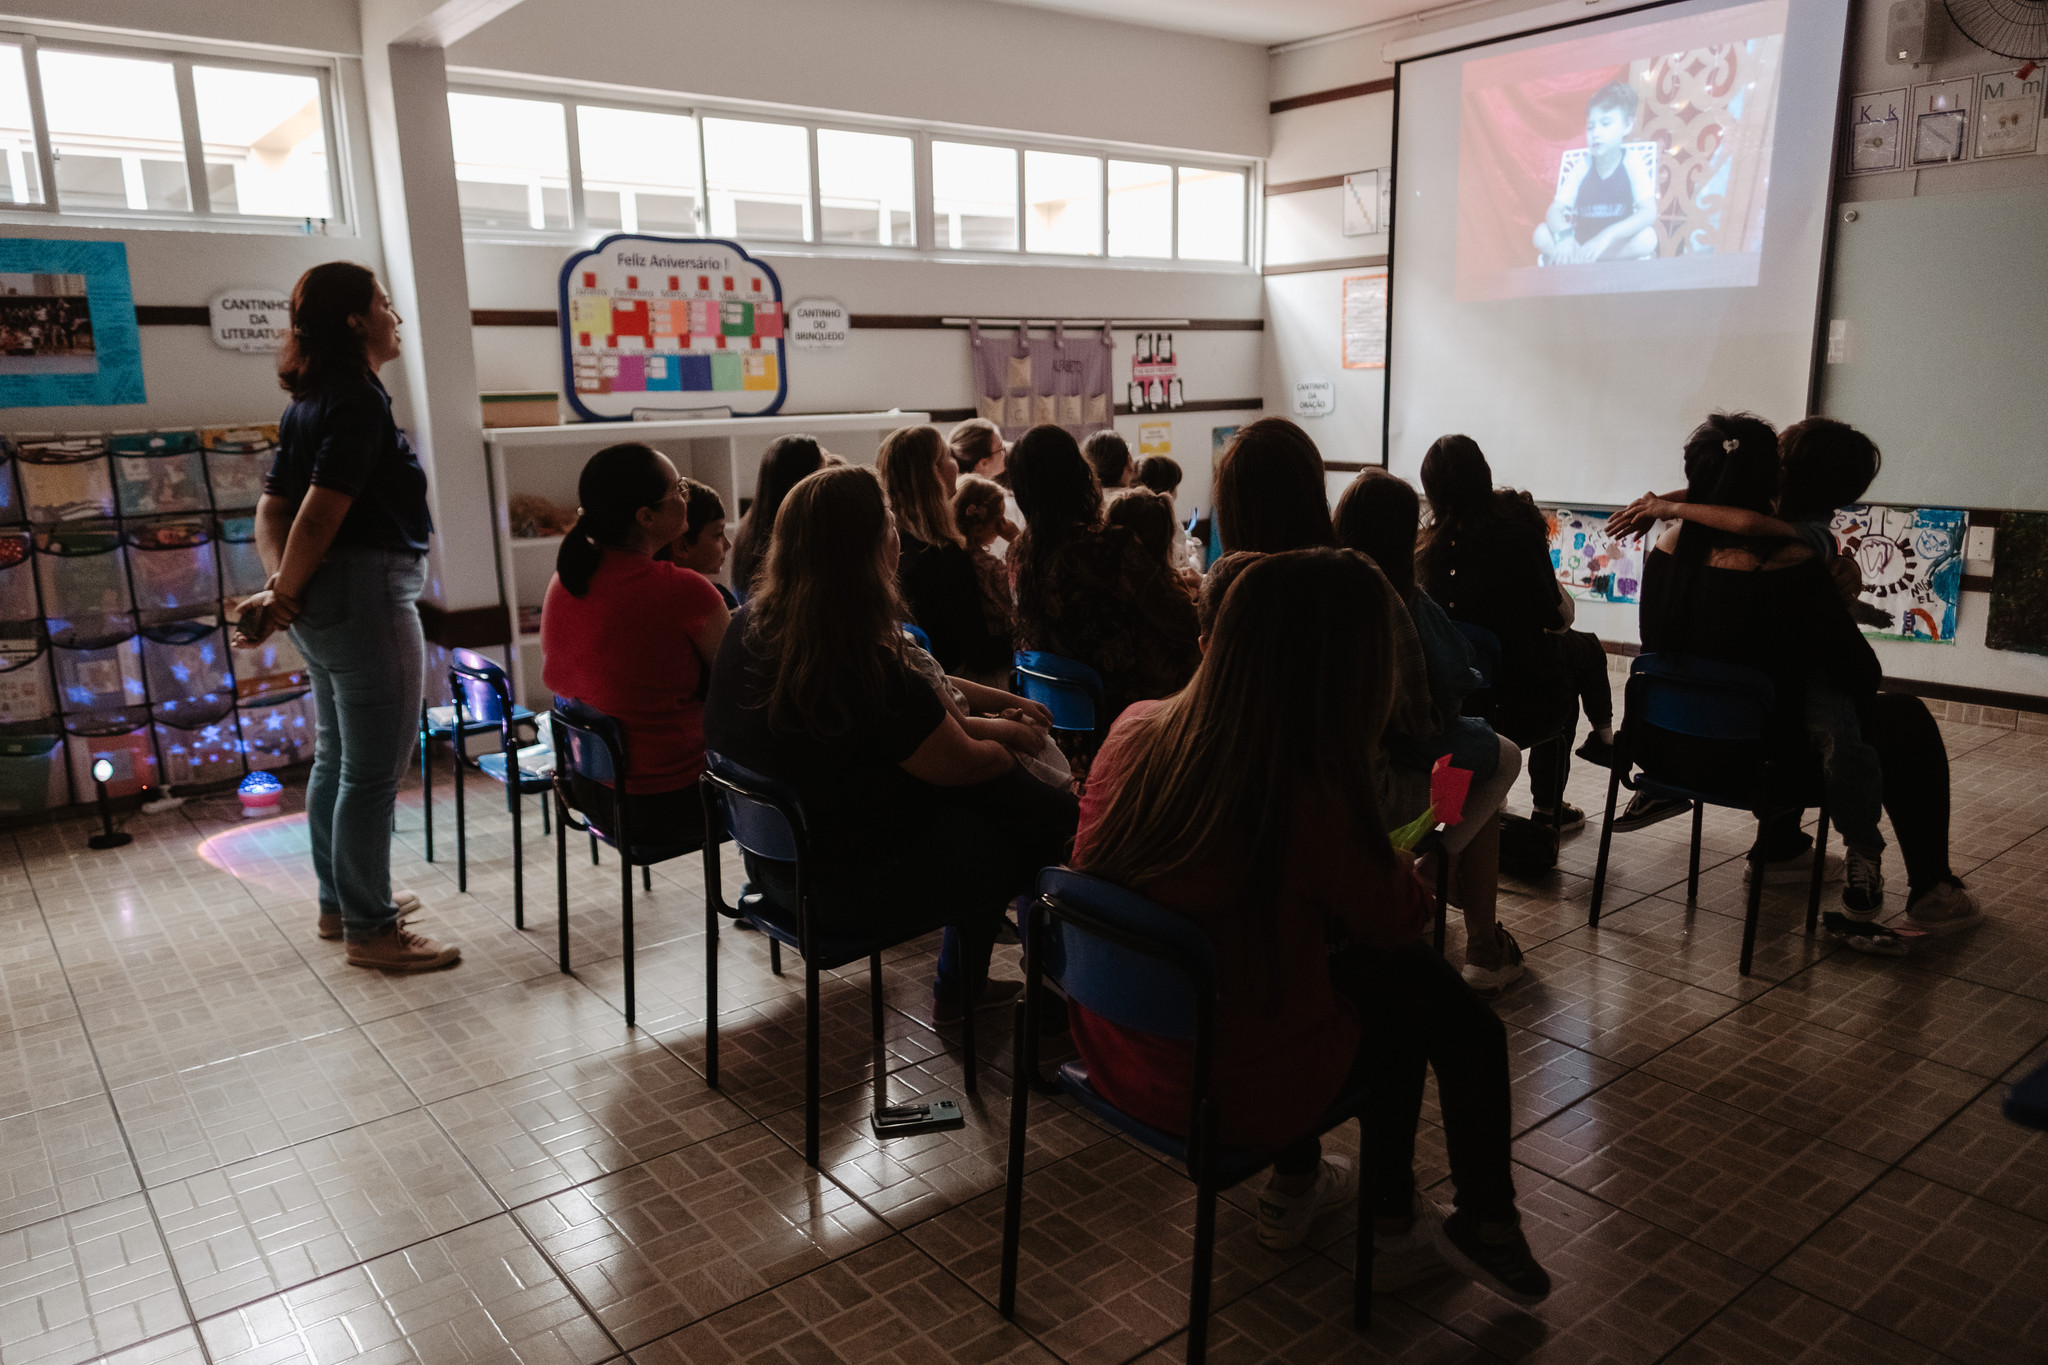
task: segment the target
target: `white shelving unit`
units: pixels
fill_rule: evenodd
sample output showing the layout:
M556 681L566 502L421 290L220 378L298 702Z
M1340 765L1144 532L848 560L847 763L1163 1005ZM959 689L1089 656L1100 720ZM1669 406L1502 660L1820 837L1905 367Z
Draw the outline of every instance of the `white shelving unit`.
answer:
M502 580L515 634L508 661L515 691L522 704L543 711L550 702L542 683L539 635L519 632L522 607L540 607L552 576L559 537L513 538L508 503L513 494L533 494L570 508L577 505L576 482L585 461L598 450L619 442L642 441L669 455L681 472L717 489L727 510L730 530L737 532L742 496L751 499L763 454L774 439L790 434L809 434L850 462L873 465L881 439L894 429L929 422L929 413L895 411L791 416L502 428L486 432L492 488L494 532Z

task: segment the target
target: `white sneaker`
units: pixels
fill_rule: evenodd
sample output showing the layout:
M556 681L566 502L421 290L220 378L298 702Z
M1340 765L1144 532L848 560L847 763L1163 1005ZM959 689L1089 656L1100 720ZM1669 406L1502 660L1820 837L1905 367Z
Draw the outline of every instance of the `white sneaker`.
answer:
M1274 1252L1292 1250L1303 1242L1317 1218L1356 1203L1358 1187L1356 1167L1348 1158L1324 1155L1313 1186L1301 1196L1287 1196L1277 1191L1270 1180L1258 1200L1258 1234L1261 1245Z
M1374 1233L1374 1258L1372 1272L1372 1288L1374 1293L1391 1293L1446 1272L1449 1268L1437 1247L1435 1229L1449 1214L1449 1210L1426 1200L1417 1191L1412 1206L1413 1224L1408 1232L1400 1234Z
M1492 952L1481 951L1476 962L1472 944L1467 947L1467 963L1459 969L1467 985L1484 998L1491 1000L1524 975L1525 971L1523 951L1505 926L1495 922L1495 946ZM1494 965L1483 965L1490 960Z
M1983 914L1974 896L1958 884L1944 881L1922 894L1908 905L1905 919L1910 926L1931 935L1943 935L1973 927L1982 922Z
M1852 848L1847 852L1845 860L1845 881L1841 896L1844 912L1849 919L1861 921L1874 920L1881 911L1884 903L1884 882L1881 856L1871 857Z

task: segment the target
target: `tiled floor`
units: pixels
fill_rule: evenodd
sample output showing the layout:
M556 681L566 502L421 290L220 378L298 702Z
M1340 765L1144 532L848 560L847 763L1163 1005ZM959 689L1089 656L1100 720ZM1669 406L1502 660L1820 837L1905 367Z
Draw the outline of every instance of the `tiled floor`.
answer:
M963 1131L877 1142L864 1125L875 1070L863 969L824 977L822 1175L801 1162L801 975L772 976L757 938L728 931L719 944L722 1093L703 1082L706 1000L702 885L696 860L661 867L638 901L638 1031L624 1027L615 863L571 849L575 977L555 971L553 847L528 806L528 930L513 928L508 820L494 801L472 806L469 893L456 892L451 804L437 807L439 862L426 863L417 790L399 812L398 880L424 895L427 928L465 946L456 971L392 979L345 966L339 945L316 940L302 818L243 825L227 797L129 821L133 846L94 854L78 821L0 832L0 1362L456 1362L1169 1361L1181 1358L1193 1201L1173 1169L1057 1101L1033 1101L1021 1294L1014 1324L994 1311L1009 1089L1006 1019L982 1028L983 1079ZM1596 832L1571 839L1555 875L1507 888L1502 913L1527 949L1532 977L1499 1001L1511 1042L1519 1188L1530 1238L1558 1281L1551 1301L1528 1312L1448 1277L1381 1301L1369 1337L1349 1328L1351 1239L1338 1221L1285 1257L1257 1247L1247 1189L1220 1209L1212 1356L1234 1361L1919 1362L2048 1362L2048 1143L1999 1117L2002 1084L2048 1055L2048 734L1944 721L1955 771L1955 864L1986 901L1987 924L1903 963L1855 956L1803 935L1803 890L1771 891L1752 976L1739 976L1742 822L1711 816L1699 903L1686 906L1683 822L1617 838L1602 925L1586 927ZM891 1096L962 1095L957 1043L924 1020L932 944L889 955L883 1068ZM1447 1178L1433 1098L1417 1146L1424 1181ZM1579 766L1573 799L1597 811L1605 771Z

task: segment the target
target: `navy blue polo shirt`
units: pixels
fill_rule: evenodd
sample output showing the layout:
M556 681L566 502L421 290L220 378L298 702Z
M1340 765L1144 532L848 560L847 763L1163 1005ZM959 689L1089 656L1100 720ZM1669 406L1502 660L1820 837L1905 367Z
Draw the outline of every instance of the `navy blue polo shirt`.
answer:
M264 492L298 505L310 487L328 488L355 498L334 540L334 545L426 553L433 528L426 495L427 478L417 456L391 416L391 397L374 373L361 371L329 378L314 392L289 404L279 422L279 449L264 484Z

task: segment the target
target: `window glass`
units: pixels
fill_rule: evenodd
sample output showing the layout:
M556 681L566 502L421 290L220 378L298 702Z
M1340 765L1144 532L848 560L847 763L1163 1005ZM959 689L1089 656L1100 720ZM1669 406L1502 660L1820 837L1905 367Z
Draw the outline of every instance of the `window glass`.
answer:
M566 122L562 106L554 102L451 92L448 98L460 206L465 229L565 229L570 227Z
M908 246L915 245L913 145L909 137L825 129L817 131L822 220L820 237L823 241Z
M1179 172L1179 256L1184 259L1228 261L1243 261L1245 253L1245 175L1241 172L1182 167Z
M1114 257L1166 258L1172 256L1172 168L1168 165L1111 160L1108 164L1108 198L1109 254Z
M1017 154L1015 149L936 141L932 145L934 212L938 245L962 249L1011 250L1017 249Z
M1089 255L1101 255L1102 213L1102 161L1095 157L1032 150L1025 153L1026 209L1026 249L1035 252Z
M755 240L811 240L808 132L803 126L708 117L704 121L706 180L713 234Z
M331 183L319 80L313 75L195 66L193 78L212 212L325 219L331 215Z
M0 44L0 204L39 204L44 202L30 114L22 52L18 45Z
M688 234L697 231L695 212L698 189L698 151L695 124L690 116L595 106L577 106L578 138L586 220L594 228Z
M191 207L181 122L172 66L167 62L44 48L38 57L45 111L56 161L56 180L60 207L69 210L189 211Z

